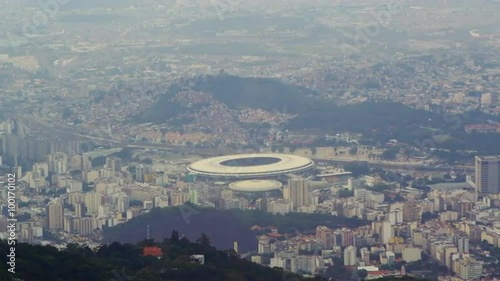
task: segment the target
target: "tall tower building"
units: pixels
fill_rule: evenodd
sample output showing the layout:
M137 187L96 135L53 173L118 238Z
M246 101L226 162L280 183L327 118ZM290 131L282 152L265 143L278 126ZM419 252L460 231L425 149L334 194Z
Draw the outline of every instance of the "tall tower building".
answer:
M470 253L469 252L469 238L465 236L461 236L457 238L457 244L458 252L462 254Z
M64 229L64 209L62 203L58 201L57 201L50 203L46 208L46 226L48 229L55 230L59 230Z
M334 237L332 231L332 230L325 226L318 226L316 229L316 239L318 239L322 244L325 249L331 249L334 245L335 244Z
M365 266L371 265L370 264L370 250L369 252L368 248L362 248L360 251L361 258L365 264Z
M107 168L111 170L116 172L121 170L122 164L121 159L117 157L110 157L106 158L106 168Z
M381 243L385 245L385 244L389 243L390 239L393 238L393 229L391 223L388 221L384 221L382 224L381 239Z
M97 214L100 206L102 206L103 202L103 195L97 192L88 192L90 193L85 193L84 198L85 205L87 208L87 213L90 214Z
M476 188L479 194L483 195L500 193L500 156L475 156L475 180Z
M293 204L293 209L297 210L296 209L300 207L305 206L309 204L309 184L307 179L299 178L289 178L287 189L285 193L285 199L289 199Z
M344 253L344 266L355 266L356 264L357 258L356 251L356 247L352 246L348 246L350 247L345 248Z
M85 207L83 203L76 203L75 205L74 203L75 212L75 216L78 217L84 217L85 213Z
M349 246L354 245L354 234L353 230L345 228L346 229L342 229L341 234L342 244L341 242L342 247L346 247Z
M467 217L467 213L471 211L472 209L472 205L471 201L467 200L462 200L458 202L457 206L458 218L460 219L464 217Z
M136 165L135 175L136 181L140 182L144 182L144 176L149 173L151 172L151 167L148 165L139 164L141 165L137 166Z
M267 212L267 209L268 199L264 198L260 198L256 200L255 203L257 209L260 210Z
M420 221L422 216L421 207L418 203L414 202L405 202L403 208L403 221L405 222Z
M58 174L65 173L68 169L68 158L66 154L62 152L58 152L47 155L47 159L49 171L52 173Z

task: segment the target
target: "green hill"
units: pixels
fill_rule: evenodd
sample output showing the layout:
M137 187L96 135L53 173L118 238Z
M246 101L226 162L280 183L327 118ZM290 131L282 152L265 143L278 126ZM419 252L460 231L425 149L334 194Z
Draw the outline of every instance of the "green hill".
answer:
M278 80L265 78L248 78L226 75L219 75L217 76L206 76L194 78L187 80L181 80L167 88L153 107L145 110L133 118L136 122L142 122L163 123L187 111L194 111L197 109L173 100L173 97L179 92L189 88L194 91L202 91L212 94L215 100L219 101L225 104L228 108L236 110L246 108L258 108L270 111L274 111L285 112L294 114L307 111L307 105L316 102L311 98L319 95L315 92L303 87L288 85Z
M211 208L201 208L185 205L180 207L156 208L149 213L142 215L122 224L104 230L104 239L109 242L114 241L135 243L145 238L147 226L150 226L151 237L160 239L175 229L182 233L190 239L194 239L202 233L206 233L212 240L214 246L221 249L231 249L234 241L239 241L239 247L242 252L255 251L257 247L256 233L249 228L255 225L266 226L273 226L278 228L279 233L290 233L296 230L303 232L314 232L317 225L323 225L334 228L345 226L350 227L356 227L370 223L367 221L328 215L316 214L291 213L284 216L280 215L274 215L262 211L252 210L218 210Z
M371 279L371 280L376 281L428 281L427 279L423 279L409 276L404 276L400 277L384 277L375 279Z
M199 238L199 243L191 243L185 237L179 240L178 233L173 232L171 239L164 239L160 244L153 241L144 241L136 245L115 243L101 246L98 250L92 250L87 247L73 244L68 245L67 249L59 251L51 246L35 246L27 244L16 244L18 256L16 258L15 275L7 271L6 256L10 247L6 241L0 241L0 250L3 260L0 266L0 280L5 281L23 280L28 281L142 281L191 281L195 280L212 281L234 281L243 280L282 281L292 277L294 281L321 280L320 278L310 279L290 275L280 270L261 266L239 258L228 252L219 251L212 247L207 237L203 235ZM164 254L162 259L151 257L143 257L143 246L156 246L161 248ZM189 262L192 254L201 254L205 256L205 265Z
M168 123L172 125L180 125L189 124L194 114L207 104L185 104L172 98L180 91L187 89L211 93L214 99L226 105L229 109L258 108L269 111L284 112L295 115L285 127L292 131L301 131L315 129L324 133L346 131L364 134L364 138L373 140L374 144L386 142L391 139L417 146L427 145L450 150L476 150L480 154L500 154L500 134L466 134L463 129L466 124L485 123L489 121L500 122L500 116L492 116L475 110L461 115L451 115L441 112L433 112L409 107L399 103L388 101L371 101L350 105L339 106L314 91L299 86L289 85L275 79L257 78L245 78L223 74L216 76L205 76L189 79L181 80L167 88L154 106L131 118L137 122Z
M321 277L308 278L286 272L281 269L262 266L240 258L232 251L220 251L213 247L208 237L203 233L194 244L184 237L180 239L178 231L173 231L169 239L163 239L160 243L153 240L144 240L136 244L123 244L116 242L102 245L97 249L92 250L86 246L69 244L66 249L60 250L52 246L33 245L22 243L16 245L15 273L9 273L6 258L11 246L4 240L0 240L0 251L3 260L0 266L0 280L5 281L112 281L189 281L197 280L210 281L327 281ZM160 258L144 255L144 247L158 247L164 255ZM387 277L375 280L386 281L427 281L422 279L405 276L400 278L394 277ZM203 255L205 262L202 264L191 261L190 255Z
M251 108L259 108L270 111L284 111L294 114L304 112L307 105L311 104L311 100L320 95L319 94L304 87L289 85L278 80L266 78L248 78L226 75L221 75L217 76L208 76L196 79L193 89L197 91L202 91L212 93L216 99L224 103L230 108L234 109Z
M163 239L160 243L153 240L144 240L136 244L123 244L116 242L105 244L93 250L83 245L69 244L66 249L59 250L52 246L33 245L22 243L16 245L15 273L9 273L6 258L11 246L4 240L0 240L0 251L3 261L0 266L0 280L5 281L113 281L191 281L195 280L212 281L327 281L321 277L308 278L286 272L281 269L262 266L240 258L232 251L221 251L211 246L209 238L203 233L194 244L184 237L180 239L178 231L173 231L169 239ZM427 281L427 280L406 276L402 277L386 277L375 280L384 281ZM153 247L160 248L163 255L159 258L144 255L144 247ZM190 255L203 255L205 263L201 264L191 261Z

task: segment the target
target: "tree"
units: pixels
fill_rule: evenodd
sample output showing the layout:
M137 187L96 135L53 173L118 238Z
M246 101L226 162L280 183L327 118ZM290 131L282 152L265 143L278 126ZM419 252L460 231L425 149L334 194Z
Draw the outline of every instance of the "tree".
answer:
M176 230L172 230L172 232L170 240L175 243L176 242L180 241L179 240L179 232Z
M358 147L356 146L354 146L349 149L349 154L352 155L356 155L358 152Z
M373 185L375 186L371 186L367 187L367 189L373 191L378 192L382 192L386 190L388 190L392 188L392 185L381 183L377 184Z
M367 270L363 269L359 270L357 272L358 277L362 279L365 279L368 275L368 274Z
M338 195L339 198L346 198L351 197L355 194L354 193L352 190L346 189L341 189L343 190L339 190Z
M136 207L141 207L143 206L143 202L139 200L132 200L129 202L129 206L131 207L138 206Z
M313 146L314 147L309 148L311 149L311 153L312 155L316 155L317 151L317 148Z
M200 237L197 241L197 243L201 244L204 249L205 247L205 249L210 247L211 245L210 246L210 241L206 234L204 233L202 233Z
M358 177L362 175L366 175L370 173L370 169L368 165L366 164L362 164L350 163L344 165L344 170L351 172L354 177Z
M380 156L381 159L386 160L392 160L396 159L398 152L399 154L400 148L396 147L392 147L394 148L391 148L384 150Z

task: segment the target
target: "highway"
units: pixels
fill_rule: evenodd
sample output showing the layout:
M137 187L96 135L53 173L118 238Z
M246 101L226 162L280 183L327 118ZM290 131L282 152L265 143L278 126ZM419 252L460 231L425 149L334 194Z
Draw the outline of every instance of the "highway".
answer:
M120 148L127 147L137 149L157 150L181 152L186 152L190 154L194 154L205 157L216 156L239 153L236 151L230 151L226 149L204 148L199 148L182 146L167 144L155 144L143 142L136 142L132 143L119 140L92 136L76 133L67 128L50 123L44 121L33 117L29 118L24 117L23 120L35 125L33 129L39 133L59 140L64 139L72 139L76 138L80 140L85 139L92 140L98 143L103 144L110 145L115 148ZM362 161L358 160L334 159L322 159L312 157L315 162L321 162L331 164L336 164L340 165L354 163L366 163L368 166L401 171L444 172L449 172L452 170L461 173L471 174L475 171L473 166L432 166L421 164L399 163L375 160Z
M474 166L465 166L461 165L451 166L431 166L422 164L400 163L381 161L364 161L350 160L326 159L312 158L317 163L321 162L334 165L340 165L356 163L366 163L369 167L376 168L381 168L406 172L410 171L433 172L449 172L453 170L458 173L474 174ZM218 156L222 155L235 154L239 152L216 149L189 148L184 146L179 146L160 144L129 143L124 145L126 147L140 149L162 150L171 151L175 150L178 151L185 151L191 154L195 154L206 157Z
M404 171L408 172L409 171L435 172L450 172L452 169L456 172L465 172L466 174L470 174L474 173L474 166L465 166L461 165L455 166L432 166L420 164L403 163L399 163L378 161L366 161L346 160L328 159L324 159L312 158L317 163L321 162L334 165L339 165L357 163L366 163L369 167L376 168L381 168L393 170Z

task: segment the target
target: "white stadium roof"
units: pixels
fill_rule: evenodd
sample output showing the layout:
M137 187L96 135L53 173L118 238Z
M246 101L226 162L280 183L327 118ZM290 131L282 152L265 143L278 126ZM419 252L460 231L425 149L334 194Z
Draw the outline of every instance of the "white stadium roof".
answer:
M188 165L187 170L200 176L215 177L238 178L250 178L271 176L282 175L290 173L295 173L304 171L314 166L314 162L308 158L294 155L273 153L256 153L252 154L244 154L221 156L201 160Z
M242 180L244 181L239 181L233 182L229 184L229 188L234 191L243 192L263 192L280 189L282 187L282 183L278 181L270 180Z

